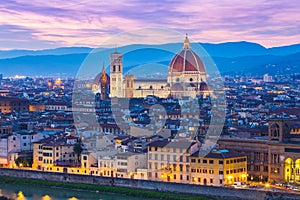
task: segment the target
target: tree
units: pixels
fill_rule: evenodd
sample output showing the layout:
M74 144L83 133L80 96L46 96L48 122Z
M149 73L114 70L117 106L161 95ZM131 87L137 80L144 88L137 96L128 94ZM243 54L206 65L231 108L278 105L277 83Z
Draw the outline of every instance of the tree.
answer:
M30 155L29 157L18 157L15 162L18 167L22 166L23 167L32 167L33 159Z
M73 149L74 153L77 155L78 161L79 163L80 161L80 156L83 150L81 141L78 141L78 142L74 144Z

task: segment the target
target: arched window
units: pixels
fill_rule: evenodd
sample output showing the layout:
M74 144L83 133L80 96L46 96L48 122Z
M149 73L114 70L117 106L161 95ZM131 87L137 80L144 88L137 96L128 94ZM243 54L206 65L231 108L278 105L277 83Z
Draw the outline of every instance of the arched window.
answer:
M271 127L271 137L274 138L278 138L279 136L279 126L276 122L275 124L272 124Z

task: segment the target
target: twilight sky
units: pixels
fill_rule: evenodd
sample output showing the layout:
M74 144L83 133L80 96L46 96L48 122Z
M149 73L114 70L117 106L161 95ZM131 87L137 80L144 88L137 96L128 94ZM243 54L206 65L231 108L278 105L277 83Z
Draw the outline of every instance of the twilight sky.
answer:
M184 33L188 32L193 41L216 43L231 41L247 41L259 43L267 47L288 45L300 43L300 4L298 0L283 1L279 0L208 0L182 0L178 1L162 0L158 1L152 0L72 0L68 1L60 0L6 0L0 2L0 49L40 49L64 46L86 46L97 47L110 37L122 32L146 27L167 28ZM164 37L162 43L175 42Z

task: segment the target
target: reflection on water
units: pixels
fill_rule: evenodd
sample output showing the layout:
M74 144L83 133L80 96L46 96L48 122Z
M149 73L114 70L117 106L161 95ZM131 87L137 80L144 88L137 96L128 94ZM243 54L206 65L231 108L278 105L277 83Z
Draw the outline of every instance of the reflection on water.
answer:
M15 199L20 200L25 200L26 199L22 191L19 191L17 195L17 198Z
M51 200L51 197L48 195L44 195L42 198L42 200Z
M0 183L0 196L5 196L15 200L137 200L141 198L118 195L110 194L104 194L93 192L80 191L67 189L54 188L46 187L39 187L30 185L16 184L6 184ZM142 198L146 200L148 199Z

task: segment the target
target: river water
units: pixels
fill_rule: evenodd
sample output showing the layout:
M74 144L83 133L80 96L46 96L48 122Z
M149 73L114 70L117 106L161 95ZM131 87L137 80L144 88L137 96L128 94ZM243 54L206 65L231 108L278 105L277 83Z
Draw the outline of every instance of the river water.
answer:
M54 188L44 187L39 187L30 185L16 184L6 184L0 183L0 196L5 196L11 198L15 200L137 200L142 198L126 196L117 195L111 194L105 194L93 192L82 191L78 191L67 189ZM147 200L144 197L143 200Z

